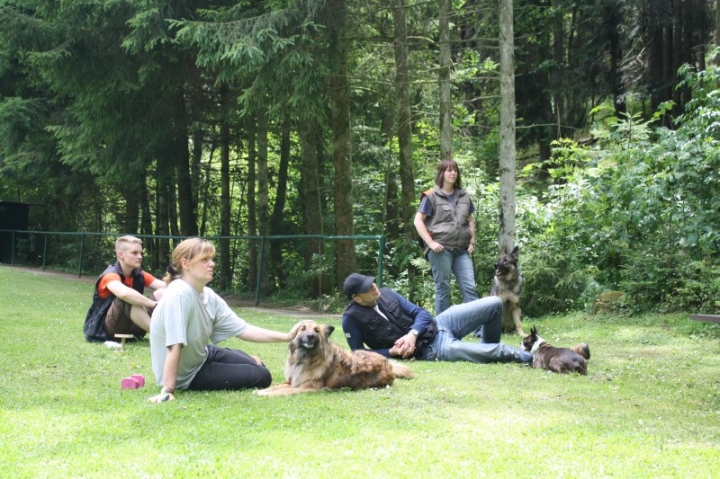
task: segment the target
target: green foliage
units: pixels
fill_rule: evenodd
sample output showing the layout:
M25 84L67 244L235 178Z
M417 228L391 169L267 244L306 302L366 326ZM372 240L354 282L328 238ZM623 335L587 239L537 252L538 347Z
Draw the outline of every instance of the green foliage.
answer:
M585 148L565 140L557 145L556 155L548 166L551 176L558 184L550 189L544 204L535 203L532 198L521 197L519 203L530 207L528 217L519 216L519 224L534 224L532 234L525 235L524 228L519 228L519 239L530 250L523 257L527 283L525 303L535 314L581 307L599 290L619 289L627 293L626 303L631 311L717 310L718 253L720 249L720 197L717 190L720 155L717 126L720 113L720 99L715 88L718 72L713 70L700 73L686 72L685 85L692 87L694 100L688 103L686 113L677 119L678 129L653 128L650 122L640 121L637 115L628 115L622 118L606 117L592 130L598 145ZM660 114L668 107L663 105Z
M316 121L324 232L332 233L334 216L331 109L329 81L332 16L322 0L213 1L139 0L81 0L58 2L5 0L0 9L0 199L40 204L31 222L37 229L61 231L120 231L126 217L143 219L143 232L178 230L177 211L192 224L197 205L201 234L211 235L226 229L237 235L247 232L250 216L247 160L253 156L256 111L267 111L270 203L279 162L279 124L291 125L290 166L284 220L272 229L295 233L306 231L303 177L296 131L298 122ZM521 183L517 187L517 241L526 278L526 315L586 307L601 290L624 289L630 310L717 307L715 276L720 238L718 180L720 117L716 69L694 73L689 66L680 69L682 92L692 92L684 113L675 119L666 117L675 105L664 102L650 120L638 114L647 93L654 95L647 72L629 54L622 72L637 91L622 92L631 113L617 115L608 98L617 99L607 65L611 35L620 34L624 52L640 51L626 44L665 24L661 18L646 20L644 6L601 2L518 2L515 13L518 144L545 147L554 137L571 134L593 118L591 145L561 138L552 144L552 158L542 165L531 162L523 174L552 181L549 191ZM345 35L349 72L355 233L385 234L392 230L385 262L389 280L424 305L432 305L432 280L418 248L399 233L406 225L386 224L399 205L397 129L393 9L382 3L349 3ZM474 258L479 292L488 293L497 252L498 186L497 3L453 2L451 25L453 117L453 149L476 205L477 249ZM415 190L429 187L438 159L438 3L410 2L405 4L412 113ZM269 288L299 298L309 281L333 274L333 245L317 255L317 269L308 266L302 247L286 246L272 273L277 282ZM219 149L221 126L228 126L232 225L220 225ZM248 244L233 247L234 283L252 291ZM54 262L64 268L77 267L72 242L48 247ZM365 272L377 271L377 249L358 243L357 266ZM28 240L18 252L36 265L39 245ZM87 247L88 263L101 263L105 249ZM324 298L337 293L336 279L322 280ZM684 32L702 42L705 29ZM178 174L186 173L192 180L178 185ZM616 7L626 18L606 17ZM659 118L677 129L659 128ZM706 18L704 8L690 23Z
M186 18L169 20L169 27L177 32L175 40L181 45L197 49L196 65L217 73L215 80L217 84L243 85L244 92L239 97L241 105L253 112L258 108L268 107L268 96L275 99L270 104L270 111L274 114L283 113L288 106L301 111L322 115L323 109L320 103L324 93L321 87L328 71L328 65L317 53L322 47L322 26L317 21L324 3L313 0L304 0L297 2L274 1L264 2L240 2L230 8L219 6L197 10L198 18Z
M415 244L415 248L408 248L411 252L407 257L409 260L409 266L401 270L396 274L386 279L384 286L388 287L396 291L407 299L431 312L434 312L434 283L430 266L428 261L418 252L419 248ZM413 273L412 278L409 273L411 269Z

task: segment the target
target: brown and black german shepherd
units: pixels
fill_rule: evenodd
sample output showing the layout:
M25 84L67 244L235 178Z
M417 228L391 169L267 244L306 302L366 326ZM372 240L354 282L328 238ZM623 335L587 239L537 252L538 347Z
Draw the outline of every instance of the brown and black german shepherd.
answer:
M514 331L521 336L525 335L522 328L520 320L521 314L519 303L522 287L522 278L518 264L519 256L519 247L516 246L512 251L503 253L495 266L494 282L491 291L491 295L500 297L503 303L502 324L502 333L508 333Z
M413 374L409 368L374 352L366 351L347 351L329 341L329 337L335 328L329 325L320 325L313 321L305 321L289 344L289 354L285 367L286 382L253 392L258 395L263 396L285 395L323 390L356 389L391 386L396 378L412 378Z

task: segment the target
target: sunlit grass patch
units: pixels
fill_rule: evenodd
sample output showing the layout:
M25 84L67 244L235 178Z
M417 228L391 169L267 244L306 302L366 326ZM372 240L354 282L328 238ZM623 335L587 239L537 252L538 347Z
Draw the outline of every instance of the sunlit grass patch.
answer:
M592 352L587 376L559 375L514 364L482 364L409 361L416 379L398 380L392 388L312 394L274 398L260 398L248 392L180 392L174 403L154 405L145 400L157 390L150 366L149 342L131 343L124 352L85 342L81 326L91 298L91 282L0 267L0 451L2 476L13 477L387 477L713 477L720 456L720 346L714 332L684 332L687 320L679 316L595 317L578 313L532 320L544 337L559 347L588 341ZM233 338L223 344L259 355L273 373L275 382L281 381L287 350L284 344L252 344ZM236 310L253 324L286 332L299 318L249 309ZM119 381L133 372L146 375L146 388L122 392ZM338 328L331 340L346 348L337 315L319 319ZM516 346L521 337L509 334L505 341Z

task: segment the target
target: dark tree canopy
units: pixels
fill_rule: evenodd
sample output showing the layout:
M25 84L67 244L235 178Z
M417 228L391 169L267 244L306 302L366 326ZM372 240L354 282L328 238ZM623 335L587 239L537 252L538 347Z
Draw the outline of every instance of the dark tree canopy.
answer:
M409 1L289 0L252 2L161 0L77 0L70 2L3 0L0 9L0 200L34 204L33 230L125 233L162 236L379 235L386 237L388 267L395 281L422 300L427 272L414 243L412 223L418 192L429 187L442 154L458 159L478 207L478 237L489 243L477 253L493 260L502 223L496 203L500 178L519 179L518 194L548 200L550 188L573 182L556 168L575 168L581 163L566 145L597 145L609 127L649 122L657 111L665 112L650 127L678 129L700 90L677 71L705 72L714 33L715 4L700 0L666 0L573 2L568 0L522 0L514 2L513 50L504 57L514 59L514 114L518 137L509 139L501 134L501 97L509 90L501 88L501 3L473 0L462 3ZM260 272L265 295L290 288L316 298L337 292L344 276L353 271L377 272L377 246L349 240L326 242L315 238L303 241L280 241L264 247L259 241L219 240L219 287L252 290ZM162 238L149 241L150 260L161 264L173 243ZM520 198L515 242L528 233ZM478 277L486 266L477 261ZM521 168L532 172L521 179Z

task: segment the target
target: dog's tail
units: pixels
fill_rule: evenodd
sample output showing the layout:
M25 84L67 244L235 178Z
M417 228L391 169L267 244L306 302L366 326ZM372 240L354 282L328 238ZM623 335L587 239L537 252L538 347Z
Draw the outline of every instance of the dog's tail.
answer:
M590 358L590 349L588 344L584 342L579 344L578 344L569 348L587 360L591 359Z
M415 376L410 369L410 368L405 365L394 360L388 360L391 366L394 374L396 378L403 378L405 379L414 378Z

